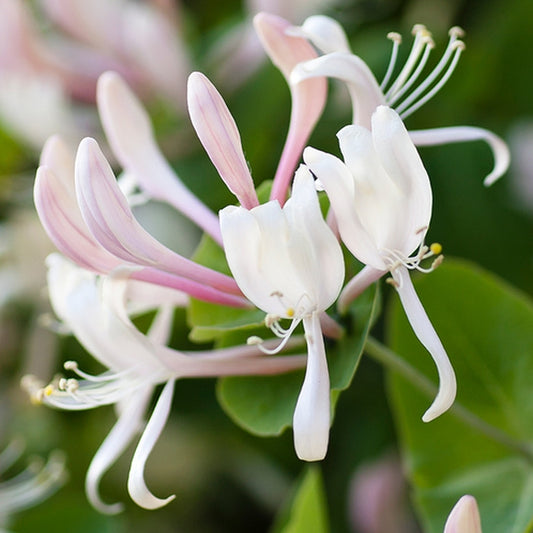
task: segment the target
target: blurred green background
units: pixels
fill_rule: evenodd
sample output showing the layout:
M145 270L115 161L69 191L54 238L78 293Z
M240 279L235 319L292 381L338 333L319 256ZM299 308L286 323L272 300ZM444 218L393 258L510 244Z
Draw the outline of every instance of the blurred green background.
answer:
M116 518L100 515L89 507L83 491L84 477L90 460L114 422L111 407L71 414L32 406L17 385L22 373L28 372L28 351L46 356L54 340L46 332L34 333L39 314L46 309L45 299L16 298L3 305L0 350L0 445L5 446L15 434L26 440L28 453L46 455L55 448L64 449L68 457L69 481L48 501L15 517L9 529L18 532L160 532L228 533L268 531L279 508L288 498L304 467L295 457L290 432L277 439L257 439L235 426L216 403L214 379L178 381L171 418L146 467L147 483L157 496L176 494L176 500L161 510L150 512L137 508L129 499L125 487L132 450L104 478L101 490L106 501L124 501L127 510ZM409 32L414 23L423 23L433 32L437 47L431 58L435 63L446 44L448 27L458 24L466 30L466 50L453 76L438 96L405 121L410 129L468 124L488 128L509 141L517 159L505 177L487 190L481 182L492 166L490 150L481 142L420 149L434 188L434 213L428 240L442 242L445 255L467 258L497 274L528 293L533 295L533 164L521 163L533 149L533 45L531 38L533 3L526 0L351 0L330 5L323 10L341 22L348 33L354 52L367 61L379 80L388 64L390 45L385 36L391 30L404 34L403 57L410 47ZM364 359L350 389L340 397L327 458L322 464L332 531L338 533L358 532L350 524L349 484L357 467L398 447L383 385L382 371L374 362ZM257 183L273 176L284 140L290 109L289 93L281 74L267 62L241 87L225 97L239 127L246 154ZM233 201L185 121L167 113L165 106L154 104L149 109L157 127L157 133L180 177L215 210ZM5 131L0 129L0 218L6 223L31 206L31 189L38 156ZM221 34L243 18L243 6L238 1L190 0L184 2L186 35L195 60L195 68L210 75L207 51ZM338 154L335 132L350 121L351 109L341 88L335 85L327 108L309 144ZM41 368L53 372L61 369L60 360L78 359L82 368L98 370L74 339L59 340L59 360L40 361ZM175 347L187 344L183 315L176 317ZM396 297L386 289L385 298Z

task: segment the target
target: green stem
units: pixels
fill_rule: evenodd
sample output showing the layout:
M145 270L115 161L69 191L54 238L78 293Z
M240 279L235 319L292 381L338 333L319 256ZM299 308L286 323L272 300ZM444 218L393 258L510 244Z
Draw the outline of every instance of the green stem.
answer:
M430 397L434 397L438 390L437 386L424 375L413 367L396 353L388 348L372 337L368 337L365 347L365 353L377 361L381 363L388 369L400 374L419 390ZM449 412L454 415L493 440L524 456L528 461L533 463L533 449L528 445L512 437L503 431L483 420L459 403L455 401Z

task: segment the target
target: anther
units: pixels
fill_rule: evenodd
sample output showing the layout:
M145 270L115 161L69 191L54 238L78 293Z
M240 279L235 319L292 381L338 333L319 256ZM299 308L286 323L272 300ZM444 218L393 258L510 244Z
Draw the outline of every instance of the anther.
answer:
M465 36L465 32L462 28L458 26L451 27L448 33L450 37L454 38L461 38Z
M415 24L412 29L412 35L415 35L422 32L427 31L427 29L425 25L421 24Z
M78 363L75 361L66 361L63 366L64 366L64 369L67 370L74 371L78 369Z
M442 252L442 245L439 243L435 242L430 245L429 249L433 254L438 255Z
M248 337L246 342L248 346L249 345L259 345L264 341L258 336L252 336Z
M391 40L396 43L399 44L401 44L402 40L402 35L396 32L389 32L387 35L387 39Z
M43 394L48 397L51 396L54 392L54 387L51 385L47 385L43 390Z
M291 307L286 310L286 314L288 318L293 318L295 314L295 310Z
M466 48L466 43L465 45L464 41L458 40L456 41L454 41L451 46L452 50L457 50L464 51Z

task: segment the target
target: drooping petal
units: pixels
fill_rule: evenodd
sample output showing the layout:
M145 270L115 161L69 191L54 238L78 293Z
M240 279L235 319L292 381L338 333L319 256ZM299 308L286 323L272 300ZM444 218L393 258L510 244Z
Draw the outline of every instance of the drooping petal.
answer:
M346 165L333 155L309 147L304 150L304 161L311 170L318 178L326 191L336 218L338 227L343 241L353 254L361 261L382 270L386 267L373 241L362 224L354 207L355 188L353 177Z
M140 390L128 397L124 404L124 408L117 421L101 445L91 462L86 475L85 488L88 500L98 511L107 514L115 514L121 512L124 507L119 503L109 505L103 502L99 493L99 485L102 477L126 449L141 427L142 419L153 391L153 387L149 386L144 390Z
M254 25L257 33L266 51L274 64L278 67L289 84L292 102L290 123L287 138L275 176L270 198L278 200L282 206L285 202L288 186L302 153L304 147L315 125L322 113L326 101L327 91L327 83L325 79L319 77L295 83L290 82L291 71L297 64L317 57L317 55L312 46L303 38L289 34L290 23L282 18L265 13L260 13L254 17Z
M467 495L461 497L452 510L445 524L444 533L482 533L480 516L476 500L473 496Z
M99 78L97 90L97 100L100 117L108 140L117 158L125 170L134 176L139 186L152 197L171 204L220 243L220 234L216 215L207 207L185 186L172 169L158 148L148 115L137 98L117 73L107 72Z
M307 39L324 54L335 52L340 52L351 53L349 42L342 26L335 20L330 17L322 15L314 15L307 18L301 26L291 28L289 32L292 35L297 35Z
M431 355L436 365L439 378L439 388L438 393L432 404L422 417L423 422L428 422L439 416L451 407L456 395L456 380L454 371L447 354L428 317L415 291L407 269L399 266L392 274L397 285L397 291L408 319L415 334Z
M330 414L330 390L329 375L323 339L318 316L315 312L312 316L304 318L304 326L308 348L308 358L305 378L297 402L293 417L294 441L296 453L300 459L308 461L315 461L323 459L326 455L329 438Z
M259 204L250 172L243 153L239 131L233 118L222 97L208 79L202 73L194 72L189 76L188 85L188 109L193 126L203 146L227 187L237 198L242 206L249 209Z
M360 125L369 129L372 114L378 106L386 103L384 96L375 78L366 63L357 56L342 52L335 52L301 63L294 68L290 78L291 83L295 84L313 77L332 77L345 82L351 97L353 109L353 123Z
M468 126L460 126L421 130L409 131L413 143L418 146L424 146L437 145L460 142L481 140L487 142L494 156L494 169L484 178L484 185L489 186L499 179L508 169L510 162L510 152L508 146L500 137L489 131L481 128Z
M130 263L156 268L203 283L232 294L240 294L239 289L231 278L196 263L183 257L167 248L148 234L135 219L127 202L119 188L109 164L93 139L86 138L80 144L76 160L76 186L80 208L85 221L97 241L112 254Z
M174 378L167 382L162 391L151 416L141 437L132 459L128 480L128 492L135 503L144 508L153 510L164 506L174 499L176 495L172 495L164 499L157 498L152 494L146 485L144 478L144 471L146 462L165 425L169 414L173 396L174 388Z

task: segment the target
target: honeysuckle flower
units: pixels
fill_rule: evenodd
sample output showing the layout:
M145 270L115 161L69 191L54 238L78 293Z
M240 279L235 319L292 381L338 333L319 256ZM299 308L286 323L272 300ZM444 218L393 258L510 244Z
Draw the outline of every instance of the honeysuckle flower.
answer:
M294 440L297 455L302 459L310 461L323 459L327 449L330 420L330 393L328 369L319 315L334 302L341 288L344 276L343 258L338 242L322 217L312 175L302 166L296 173L291 196L282 209L277 199L250 209L230 205L220 212L221 227L228 264L240 288L253 303L267 314L265 322L281 340L281 348L299 323L303 322L308 348L306 374L293 416ZM279 323L280 319L291 319L291 326L284 330Z
M24 449L24 445L19 441L12 441L0 454L0 475L2 479L0 483L0 530L5 527L14 514L22 510L35 506L52 495L66 480L65 460L60 452L52 453L46 463L39 459L35 459L30 462L24 471L9 479L4 479L3 474L18 461Z
M353 123L369 128L373 112L379 105L386 105L395 109L403 120L435 96L451 76L465 47L462 37L464 32L458 27L451 28L448 45L439 62L421 82L420 78L434 44L431 34L422 24L413 27L414 42L407 60L394 79L396 61L402 36L392 31L387 37L394 43L389 67L380 85L363 59L352 53L342 27L334 20L325 16L314 16L307 19L302 26L291 30L291 34L308 38L324 55L296 66L291 75L292 83L315 77L325 76L339 79L346 83L352 101L353 113ZM493 153L495 161L493 170L484 180L485 185L489 186L506 172L510 161L509 151L504 141L496 135L484 129L470 126L459 126L413 131L409 132L416 146L432 145L479 140L487 142Z
M444 533L482 533L481 521L476 500L472 495L465 495L460 498L452 510L445 524Z
M416 294L409 276L409 270L426 270L419 263L430 256L439 256L442 247L436 244L428 248L424 243L432 212L432 192L428 176L410 137L398 114L388 107L379 106L372 116L371 130L355 125L347 126L337 133L344 162L334 156L309 147L304 152L304 161L320 181L329 198L338 226L341 238L353 255L366 266L350 281L339 298L341 309L372 282L389 272L414 332L432 356L436 364L440 380L439 391L433 403L423 416L424 421L430 421L448 409L454 401L456 390L455 375L447 355Z
M108 273L121 266L129 266L132 278L182 290L200 299L235 306L247 306L246 302L234 281L229 277L193 262L167 248L145 231L135 219L125 197L121 191L110 167L94 139L85 139L80 145L75 163L67 147L57 138L52 138L45 147L37 174L34 192L35 205L43 226L58 249L78 264L95 272Z
M128 273L120 270L109 276L101 277L75 265L60 255L56 254L49 257L48 287L52 304L58 318L89 352L108 370L97 376L84 373L73 360L65 363L65 369L74 373L77 378L56 378L47 386L32 376L26 376L22 382L34 401L67 410L89 409L108 404L117 405L118 420L96 454L87 472L86 491L90 502L103 513L115 513L121 510L121 504L105 504L100 497L98 488L101 478L134 439L140 428L144 427L132 460L128 481L128 493L138 505L150 509L161 507L172 500L173 496L163 499L155 497L146 486L144 479L145 463L166 422L170 410L175 379L186 377L262 374L282 373L305 365L304 356L268 357L255 346L238 346L219 350L188 352L178 351L167 346L171 328L174 307L185 303L183 294L170 290L158 289L155 307L152 288L129 279ZM145 336L131 323L130 310L148 309L152 306L157 312L148 332ZM145 426L143 420L155 388L159 384L165 385Z

